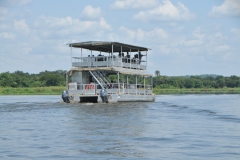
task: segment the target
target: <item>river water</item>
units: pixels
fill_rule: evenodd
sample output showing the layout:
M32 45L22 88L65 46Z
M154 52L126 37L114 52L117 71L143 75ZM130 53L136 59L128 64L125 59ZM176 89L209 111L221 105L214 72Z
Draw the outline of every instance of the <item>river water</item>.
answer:
M37 159L41 160L46 159L155 159L214 159L218 160L235 159L239 159L240 155L240 94L203 95L197 94L195 95L165 95L157 96L155 102L137 103L99 104L66 104L62 103L59 96L0 96L0 159Z

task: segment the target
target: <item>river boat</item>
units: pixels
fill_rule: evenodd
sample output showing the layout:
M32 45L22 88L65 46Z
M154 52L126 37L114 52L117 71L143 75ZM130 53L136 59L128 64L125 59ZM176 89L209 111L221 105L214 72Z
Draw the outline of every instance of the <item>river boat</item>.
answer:
M147 73L147 53L150 49L148 48L132 45L117 42L95 41L87 41L89 42L70 43L68 44L71 50L71 69L66 74L66 89L62 93L62 98L65 103L80 103L84 102L97 103L107 103L128 102L132 101L136 102L143 101L155 101L155 95L153 92L153 85L152 74ZM73 56L73 50L78 49L77 56Z

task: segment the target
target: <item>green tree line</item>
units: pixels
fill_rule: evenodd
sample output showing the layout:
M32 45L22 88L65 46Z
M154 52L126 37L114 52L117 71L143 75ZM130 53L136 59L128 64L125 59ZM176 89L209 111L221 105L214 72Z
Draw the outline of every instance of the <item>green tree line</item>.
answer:
M219 76L179 76L175 77L161 76L156 76L153 78L153 82L154 86L152 87L163 88L225 88L223 87L233 88L240 87L240 77L234 75L229 77Z
M191 76L176 76L172 77L168 76L162 76L158 70L153 78L153 87L156 88L225 88L223 87L233 88L240 87L240 77L234 75L229 77L213 75ZM0 73L0 87L12 87L16 88L23 87L33 87L56 86L65 86L65 77L66 71L62 70L55 71L44 71L37 74L33 74L25 73L21 71L16 71L12 73L6 72ZM127 78L129 83L136 83L136 77L129 75L128 78L124 75L121 75L119 81L122 82L127 82ZM112 81L117 82L117 75L110 75L109 78ZM137 77L138 84L143 84L144 82L144 77ZM151 78L147 78L145 81L146 85L151 83Z
M12 73L6 72L1 73L0 76L0 86L3 87L12 87L16 88L21 87L35 87L54 86L64 86L65 84L65 77L66 71L60 70L56 70L58 71L47 71L41 72L38 74L33 74L25 73L21 71L16 71Z

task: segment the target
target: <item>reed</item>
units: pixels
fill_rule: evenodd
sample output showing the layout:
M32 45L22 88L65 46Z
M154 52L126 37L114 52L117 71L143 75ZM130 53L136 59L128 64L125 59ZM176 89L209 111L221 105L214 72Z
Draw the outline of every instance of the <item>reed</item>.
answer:
M14 88L8 87L4 88L0 88L0 95L60 95L62 91L66 89L67 88L60 86L62 87L57 87L53 86L51 87L40 87L24 88Z

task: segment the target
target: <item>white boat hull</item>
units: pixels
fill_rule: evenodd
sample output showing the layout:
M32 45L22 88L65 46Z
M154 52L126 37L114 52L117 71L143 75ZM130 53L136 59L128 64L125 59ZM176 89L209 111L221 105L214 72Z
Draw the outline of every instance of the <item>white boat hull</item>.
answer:
M151 102L155 101L155 95L136 95L124 94L120 95L116 94L110 94L106 97L108 97L108 101L109 103L126 102ZM87 95L73 94L69 94L71 103L82 103L86 102L93 103L102 103L102 99L101 99L100 95Z

